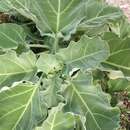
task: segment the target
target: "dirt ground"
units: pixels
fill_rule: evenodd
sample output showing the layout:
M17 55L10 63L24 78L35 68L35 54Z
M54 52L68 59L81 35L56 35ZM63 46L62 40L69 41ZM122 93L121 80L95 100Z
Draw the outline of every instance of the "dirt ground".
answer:
M119 6L120 8L124 10L125 13L129 20L130 20L130 0L106 0L107 2L115 6Z

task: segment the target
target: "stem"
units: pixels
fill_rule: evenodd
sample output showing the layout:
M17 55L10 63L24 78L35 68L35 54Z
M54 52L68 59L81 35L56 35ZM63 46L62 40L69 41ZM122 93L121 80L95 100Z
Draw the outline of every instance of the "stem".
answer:
M59 39L56 33L55 38L55 40L53 48L53 52L54 54L58 51L59 47Z
M37 83L37 86L40 87L41 85L40 84L43 78L43 75L45 74L42 73Z
M44 48L49 49L49 47L45 45L35 44L29 44L29 47L38 48Z

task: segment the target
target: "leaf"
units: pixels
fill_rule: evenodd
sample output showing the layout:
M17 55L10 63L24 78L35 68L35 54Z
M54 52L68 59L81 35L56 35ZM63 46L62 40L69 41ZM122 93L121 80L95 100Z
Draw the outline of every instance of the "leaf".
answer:
M0 87L2 87L6 85L10 85L14 82L24 80L30 80L35 74L37 69L36 66L36 58L35 56L31 51L27 53L24 53L18 57L17 56L15 52L13 51L7 53L6 54L0 55Z
M8 6L7 5L5 0L0 0L0 12L8 12L10 10Z
M123 38L130 37L130 24L128 20L126 19L121 19L118 23L114 24L110 24L110 27L112 31L113 32L121 38Z
M57 54L57 56L61 57L69 69L70 70L74 68L79 68L83 69L96 68L102 61L106 60L106 59L109 55L109 48L106 42L102 40L99 38L90 38L84 35L77 43L73 42L71 42L67 48L63 49L60 50Z
M58 103L64 101L64 99L62 95L60 93L62 84L62 80L57 76L59 75L55 75L51 76L51 77L47 79L43 79L43 84L42 88L45 89L40 91L41 97L41 98L43 101L44 102L45 102L48 108L54 107L58 105Z
M130 90L130 81L125 78L117 78L119 79L111 80L108 81L109 89L110 92L119 92L126 91Z
M0 48L8 50L11 49L15 49L21 44L25 44L25 42L26 34L21 26L15 24L9 23L3 23L5 24L0 24Z
M62 109L64 105L62 104L60 104L56 107L52 108L52 109L49 113L49 114L48 118L44 121L41 127L38 127L34 130L74 130L74 115L71 113L64 113L62 110Z
M118 71L114 70L109 70L108 73L108 77L109 79L113 79L124 78L124 74L121 72L123 71L117 70Z
M130 38L122 39L117 36L114 34L110 32L111 33L105 33L104 38L104 39L108 41L110 48L111 53L107 61L103 62L103 65L104 67L116 70L121 70L124 74L126 76L130 76L130 62L129 58L130 54Z
M40 107L39 92L38 87L30 84L20 84L16 86L9 89L10 90L2 91L0 94L0 130L31 130L39 123L45 118L46 114L46 108L41 106ZM42 112L41 110L42 107Z
M56 34L61 35L59 34L67 35L71 34L76 28L79 23L80 23L84 16L83 15L83 9L84 4L83 0L44 0L22 0L6 0L8 4L12 8L16 10L23 15L31 19L35 22L41 33L43 35L49 34L50 35ZM34 4L31 4L32 3Z
M85 19L81 23L78 28L78 30L86 31L87 34L92 35L98 34L107 30L108 28L108 24L117 22L117 20L121 19L123 15L123 12L118 8L112 7L107 4L103 2L94 0L94 1L89 0L89 1L86 2L85 7Z
M117 78L119 79L112 80L112 79L108 81L108 92L112 94L110 95L113 95L113 98L111 104L114 105L118 105L122 110L122 108L127 110L127 104L123 103L126 102L123 100L128 100L129 103L130 97L130 81L128 79L124 78ZM128 109L129 111L129 108Z
M75 130L86 130L86 128L84 124L85 124L86 120L86 118L78 115L75 115L76 125Z
M57 37L66 36L67 40L69 35L70 37L70 34L75 33L76 29L79 31L79 30L86 31L86 33L92 35L97 34L101 32L105 32L103 31L109 28L105 26L109 24L109 23L113 23L121 18L122 18L123 14L121 10L118 8L112 7L105 4L103 0L61 0L44 0L44 2L41 1L43 0L36 0L38 1L32 0L21 0L23 1L17 0L6 0L9 7L16 10L20 13L28 18L33 20L36 24L40 31L42 35L49 35L53 36L56 34L59 36ZM31 2L35 3L32 5L29 3Z
M110 102L110 97L101 90L100 86L93 86L92 84L88 83L87 85L86 80L88 77L88 75L84 73L80 73L78 77L75 79L71 80L64 92L64 95L67 101L67 104L65 108L66 111L71 111L75 113L75 114L79 114L86 117L86 123L85 121L86 130L116 130L119 126L120 112L118 108L115 108L111 107ZM84 78L81 79L80 76L82 76L82 78L84 74ZM91 78L90 79L91 81Z
M47 74L52 74L61 70L62 70L63 66L63 63L59 60L57 59L55 55L42 53L40 56L40 57L37 62L38 69L41 71L42 71Z

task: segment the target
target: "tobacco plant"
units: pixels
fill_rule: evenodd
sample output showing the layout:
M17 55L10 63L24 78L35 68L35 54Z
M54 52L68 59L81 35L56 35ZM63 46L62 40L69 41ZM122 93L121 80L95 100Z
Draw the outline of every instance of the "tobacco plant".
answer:
M130 74L130 25L123 13L120 9L111 6L107 4L102 0L0 0L0 22L1 20L0 29L0 130L125 130L130 130L130 82L129 78Z

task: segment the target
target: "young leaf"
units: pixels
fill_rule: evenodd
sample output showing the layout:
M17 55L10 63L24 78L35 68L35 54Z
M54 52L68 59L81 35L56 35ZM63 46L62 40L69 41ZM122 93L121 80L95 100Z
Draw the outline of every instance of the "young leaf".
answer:
M106 60L109 55L109 48L106 42L102 40L99 38L90 38L84 35L77 43L73 42L72 41L68 47L64 49L60 49L60 50L57 54L57 56L60 56L64 61L69 69L70 71L73 68L82 68L80 69L96 68L102 61Z
M78 115L75 115L76 125L75 130L86 130L86 126L84 125L86 121L86 118Z
M41 106L40 103L39 96L39 92L38 87L30 84L20 84L16 86L9 89L10 90L2 91L0 94L0 130L31 130L39 123L44 119L47 113L46 112L46 108ZM42 112L41 110L42 107Z
M12 84L14 82L23 80L27 80L31 79L34 75L37 69L36 66L36 58L35 56L31 51L27 53L24 53L18 57L17 56L15 52L13 51L7 53L6 54L0 55L0 87L4 87L3 86Z
M45 102L48 108L50 108L58 105L58 103L64 101L64 99L60 93L59 93L61 89L62 84L62 80L56 75L54 75L54 76L48 79L43 79L43 85L42 87L46 90L41 91L43 90L40 91L41 97L41 98L43 101L44 102ZM46 83L47 81L46 85L44 81L47 80Z
M27 17L32 19L35 22L41 33L43 35L47 33L59 34L68 35L75 30L78 24L80 23L84 16L83 15L83 9L84 4L83 0L43 0L21 0L6 0L8 4L8 6L10 6L14 9L16 10L23 15ZM34 4L31 4L32 3Z
M41 127L38 127L34 130L74 130L74 124L75 126L74 121L74 115L71 113L64 113L62 110L62 109L64 105L62 104L60 104L56 107L52 108L52 109L49 113L49 114L48 118L44 121Z
M94 86L90 84L87 84L85 83L88 76L89 75L83 74L85 73L80 73L80 74L77 78L73 80L71 79L70 83L64 92L64 95L67 101L67 104L65 110L67 111L71 111L77 114L81 114L81 115L86 117L86 123L85 121L86 130L114 130L119 127L119 125L120 113L118 108L112 108L110 104L110 97L101 90L100 86ZM84 75L84 78L82 78L81 80L80 75ZM91 81L91 78L90 79Z
M63 63L59 60L57 59L55 55L42 53L40 56L40 57L37 62L37 64L39 71L42 71L47 74L52 74L58 71L62 70L63 66Z
M11 23L3 23L5 24L0 24L0 48L5 49L9 49L7 50L11 49L15 49L17 48L19 44L25 44L25 40L26 34L23 29L20 25L13 24Z

